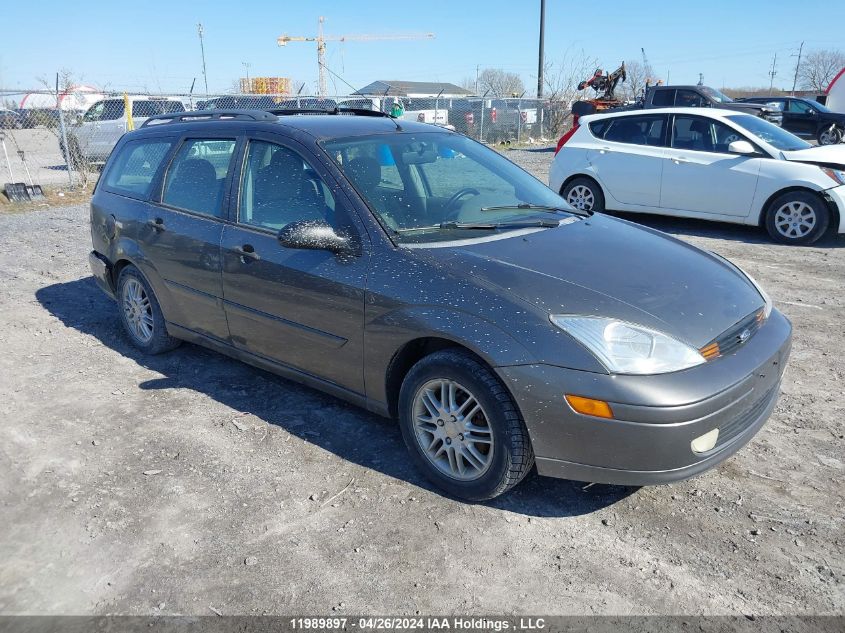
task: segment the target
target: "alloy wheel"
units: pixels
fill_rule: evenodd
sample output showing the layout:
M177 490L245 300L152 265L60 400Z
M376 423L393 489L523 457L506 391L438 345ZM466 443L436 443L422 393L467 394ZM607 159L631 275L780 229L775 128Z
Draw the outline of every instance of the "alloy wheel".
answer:
M838 133L833 129L825 129L819 136L819 145L830 145L838 143L840 139Z
M777 231L782 235L790 239L800 239L807 235L813 230L816 225L817 219L815 209L803 201L792 201L783 205L775 212L774 223Z
M143 343L149 342L153 335L153 315L150 300L143 285L136 279L130 278L124 283L122 300L124 315L126 321L131 331L138 340Z
M587 186L581 185L575 185L567 194L566 201L573 207L579 210L591 211L595 203L594 193Z
M447 476L460 481L471 481L480 478L489 468L492 462L494 447L494 436L483 408L476 398L467 388L450 379L435 379L424 384L416 393L413 403L413 424L417 443L429 462L438 470Z

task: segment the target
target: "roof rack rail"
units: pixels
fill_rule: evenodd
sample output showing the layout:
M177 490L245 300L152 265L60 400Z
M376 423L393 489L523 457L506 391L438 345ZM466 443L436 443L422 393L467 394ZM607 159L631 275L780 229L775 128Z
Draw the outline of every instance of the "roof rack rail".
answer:
M272 108L267 111L278 116L284 116L310 114L335 115L353 115L392 118L390 114L377 110L373 110L362 108L335 106L337 107L327 109L311 108Z
M171 123L196 122L216 120L246 120L272 122L277 121L278 117L273 113L262 110L236 109L210 109L203 110L162 114L149 117L141 127L146 127Z

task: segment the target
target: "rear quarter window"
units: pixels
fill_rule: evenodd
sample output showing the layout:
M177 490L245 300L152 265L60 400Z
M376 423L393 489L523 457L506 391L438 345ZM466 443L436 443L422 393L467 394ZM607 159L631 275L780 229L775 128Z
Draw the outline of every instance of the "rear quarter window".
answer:
M154 178L163 161L173 144L173 140L157 138L153 139L131 141L125 144L114 159L105 176L104 187L110 191L131 197L143 199L149 195Z
M593 136L600 139L603 138L606 131L609 125L609 120L605 119L605 120L596 121L589 124L589 129Z

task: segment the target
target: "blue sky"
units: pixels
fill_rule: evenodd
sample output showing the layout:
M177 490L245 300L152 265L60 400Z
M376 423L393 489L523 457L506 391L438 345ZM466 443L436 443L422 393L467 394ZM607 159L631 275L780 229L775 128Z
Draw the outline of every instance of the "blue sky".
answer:
M453 81L475 76L476 66L501 68L521 74L530 93L536 89L537 44L539 0L312 1L190 2L91 2L83 4L45 0L38 4L40 17L33 21L31 6L23 2L8 2L2 12L5 25L0 46L0 88L21 89L37 87L36 78L54 74L58 68L69 68L85 82L105 89L162 92L186 92L196 77L196 93L204 92L196 23L204 23L209 90L215 92L228 91L244 70L242 62L250 63L250 75L287 76L308 82L305 92L315 92L317 68L314 43L293 43L282 49L275 44L279 34L315 35L318 15L326 15L325 34L374 34L435 33L435 40L329 43L328 66L356 88L377 79ZM640 46L644 46L657 75L677 83L695 83L701 71L707 84L715 86L768 86L772 56L778 52L776 86L790 87L798 45L805 39L805 48L845 48L841 20L826 19L835 3L830 0L805 0L799 4L756 0L696 2L575 2L571 0L547 0L546 58L553 62L581 50L599 59L604 68L614 69L622 59L640 59ZM328 91L347 92L349 87L335 78Z

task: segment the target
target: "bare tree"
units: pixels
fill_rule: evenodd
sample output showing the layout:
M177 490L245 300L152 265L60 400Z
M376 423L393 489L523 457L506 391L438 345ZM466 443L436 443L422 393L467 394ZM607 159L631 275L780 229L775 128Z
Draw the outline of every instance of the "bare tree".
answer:
M548 61L544 67L544 88L545 96L549 100L547 128L553 134L561 134L570 115L572 102L579 98L578 84L586 78L593 74L598 65L597 59L586 54L583 50L573 51L567 50L561 59L555 62Z
M482 93L489 91L492 96L499 97L504 97L519 96L526 91L522 80L517 73L506 72L502 69L486 68L479 73L478 84L478 90Z
M838 72L845 66L845 53L839 50L831 49L819 49L808 53L802 61L798 73L800 84L802 88L819 92L824 92Z
M625 62L626 78L625 82L621 84L620 83L618 97L627 100L635 101L643 95L647 80L652 79L647 76L646 71L642 63L636 60L630 60Z

